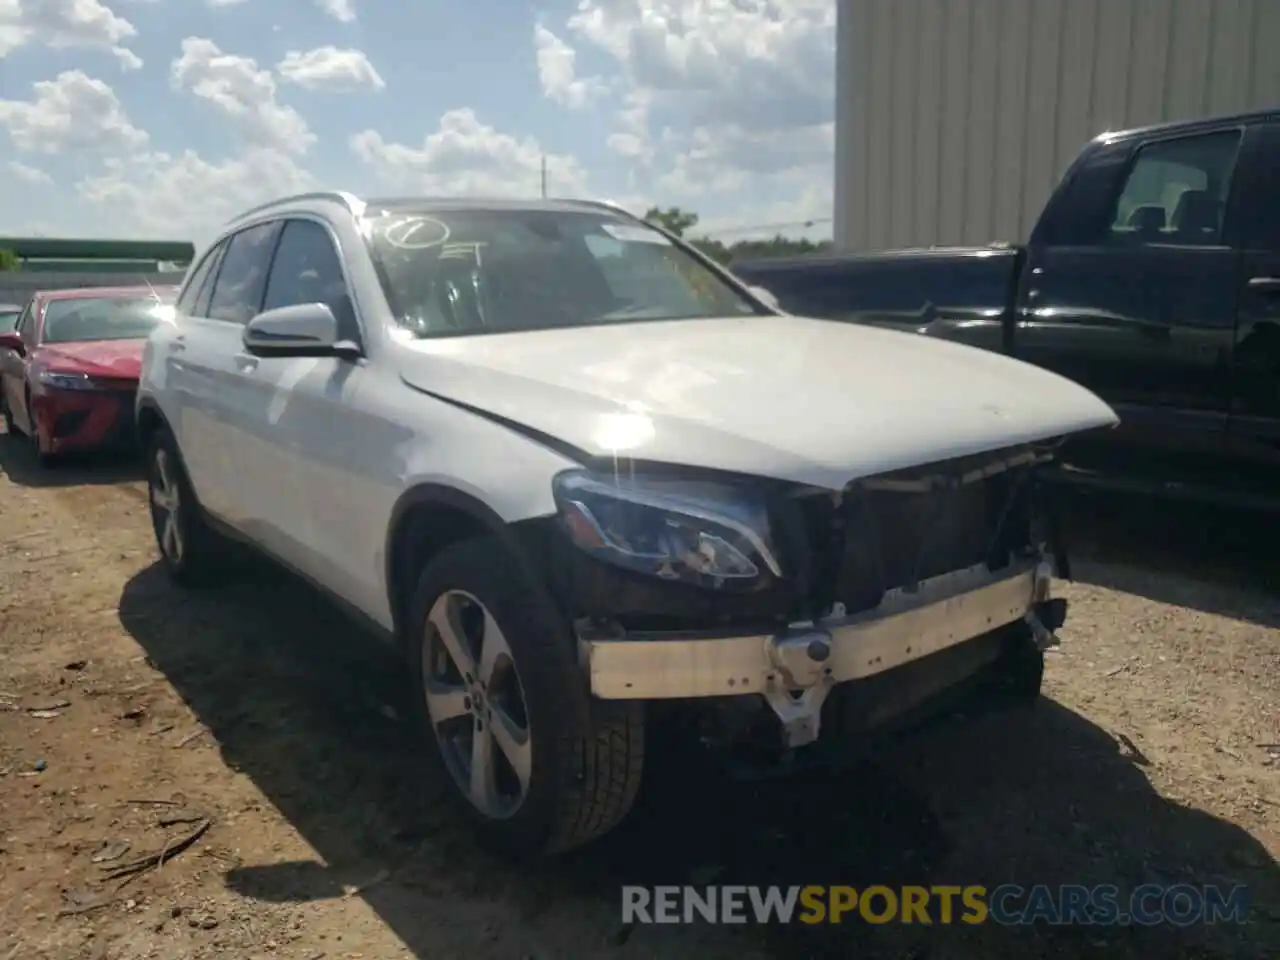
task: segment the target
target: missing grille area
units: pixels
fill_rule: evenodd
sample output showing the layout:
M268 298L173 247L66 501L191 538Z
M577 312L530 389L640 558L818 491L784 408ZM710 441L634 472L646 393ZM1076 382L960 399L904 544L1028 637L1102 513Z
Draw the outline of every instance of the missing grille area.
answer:
M922 580L985 563L993 572L1009 564L1012 555L1025 551L1031 541L1032 483L1036 457L1005 452L930 465L852 484L838 504L817 497L805 507L814 576L809 599L819 617L838 602L851 614L875 608L889 589L912 588Z

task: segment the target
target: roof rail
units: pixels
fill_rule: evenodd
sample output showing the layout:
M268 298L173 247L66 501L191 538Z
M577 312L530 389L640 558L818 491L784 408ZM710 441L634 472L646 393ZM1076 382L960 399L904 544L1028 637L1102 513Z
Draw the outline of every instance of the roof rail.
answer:
M345 191L316 191L286 196L264 203L242 212L227 223L236 223L246 218L269 210L273 208L295 202L309 200L326 200L336 202L344 206L355 216L359 216L364 207L364 203L355 195Z

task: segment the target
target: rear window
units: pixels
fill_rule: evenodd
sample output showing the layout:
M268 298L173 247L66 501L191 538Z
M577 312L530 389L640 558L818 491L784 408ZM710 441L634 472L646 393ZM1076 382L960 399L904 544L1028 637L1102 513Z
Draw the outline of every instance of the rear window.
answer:
M21 310L0 310L0 332L13 332L16 328L17 322L21 314Z
M153 295L53 300L49 301L45 309L42 342L51 343L145 338L159 323L173 315L174 296L158 293Z

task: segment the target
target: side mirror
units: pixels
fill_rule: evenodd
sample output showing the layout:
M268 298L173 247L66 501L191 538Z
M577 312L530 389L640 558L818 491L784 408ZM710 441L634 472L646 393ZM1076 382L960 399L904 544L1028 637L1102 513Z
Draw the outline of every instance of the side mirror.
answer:
M10 349L20 355L25 355L25 347L21 337L16 331L0 332L0 349Z
M243 336L243 346L249 354L261 357L353 357L359 354L357 346L349 341L338 340L338 322L328 305L314 302L273 309L257 315L246 325Z
M776 297L767 289L763 287L749 284L748 288L755 297L760 300L773 309L781 311L782 308Z

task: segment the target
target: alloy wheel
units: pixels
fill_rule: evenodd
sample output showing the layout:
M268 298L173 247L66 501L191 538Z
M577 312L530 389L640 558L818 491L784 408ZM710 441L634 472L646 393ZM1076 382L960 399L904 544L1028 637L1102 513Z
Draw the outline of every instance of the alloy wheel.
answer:
M527 798L532 770L532 741L525 696L508 642L492 614L474 595L452 589L439 595L429 612L423 635L422 680L428 714L446 767L461 792L480 813L492 819L507 819L516 813Z
M160 448L155 451L150 481L150 508L157 542L164 556L173 564L181 563L184 555L185 544L181 523L181 495L177 480L176 469L167 450Z

